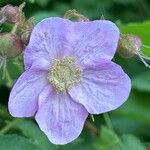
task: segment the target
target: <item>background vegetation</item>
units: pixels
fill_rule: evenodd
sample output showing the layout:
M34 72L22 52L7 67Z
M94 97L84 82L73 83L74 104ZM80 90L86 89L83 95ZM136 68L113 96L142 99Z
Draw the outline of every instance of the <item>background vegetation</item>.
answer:
M124 59L117 55L116 54L115 61L120 64L132 79L132 91L127 102L115 111L109 112L109 118L107 114L94 116L95 122L89 117L88 122L85 127L84 130L79 138L70 144L63 146L56 146L50 143L47 138L39 129L33 119L13 119L7 112L7 106L10 89L10 81L2 79L2 72L0 79L0 150L73 150L77 149L82 150L143 150L150 149L150 69L145 67L141 61L138 58ZM100 19L102 14L107 19L111 20L117 24L122 32L123 33L132 33L141 37L142 40L145 45L150 45L150 0L31 0L28 1L24 10L27 17L34 17L36 23L45 17L58 16L62 17L68 9L75 9L91 19ZM12 60L8 60L8 70L10 73L13 80L17 79L23 70L22 67L18 67ZM8 4L19 5L24 1L14 0L0 0L0 7ZM150 49L144 49L145 55L150 56Z

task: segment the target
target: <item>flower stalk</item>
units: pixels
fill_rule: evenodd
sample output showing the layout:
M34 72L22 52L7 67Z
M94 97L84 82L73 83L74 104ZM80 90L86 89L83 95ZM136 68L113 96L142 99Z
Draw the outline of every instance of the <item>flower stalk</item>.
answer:
M109 129L113 130L113 126L110 118L108 113L103 113L103 116L107 126Z
M14 120L8 123L5 127L0 130L0 134L5 134L15 126L15 124L20 120L18 119L14 119Z

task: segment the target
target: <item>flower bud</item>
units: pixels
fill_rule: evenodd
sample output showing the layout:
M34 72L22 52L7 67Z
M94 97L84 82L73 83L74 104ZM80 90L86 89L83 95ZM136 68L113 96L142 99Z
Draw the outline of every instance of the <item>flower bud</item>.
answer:
M130 58L137 54L137 53L140 49L142 45L142 42L140 38L136 36L128 34L126 35L121 35L118 46L118 50L120 55L124 58Z
M1 15L2 13L5 18L6 16L7 21L11 23L15 23L19 22L20 16L20 12L21 14L19 7L10 5L7 5L2 8L1 9Z
M89 21L89 19L83 15L79 13L74 9L72 10L70 10L66 11L65 16L64 14L64 18L69 19L77 18L75 19L80 22L83 21Z
M9 58L13 58L20 54L22 52L23 48L22 42L20 38L20 36L19 38L16 34L8 33L1 33L0 36L0 56Z
M138 56L142 62L143 62L145 66L150 68L150 65L144 60L150 60L150 58L143 53L141 49L143 45L141 39L138 37L134 35L127 34L125 35L121 35L118 45L118 51L120 55L124 58L130 58L134 56Z

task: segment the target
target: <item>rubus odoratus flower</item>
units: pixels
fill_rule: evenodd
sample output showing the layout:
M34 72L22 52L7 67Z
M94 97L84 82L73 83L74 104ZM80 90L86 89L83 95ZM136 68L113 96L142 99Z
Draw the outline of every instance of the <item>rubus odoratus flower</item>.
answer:
M12 116L17 117L29 117L34 116L40 128L48 137L51 142L55 144L65 144L70 142L77 138L80 134L84 125L84 123L89 114L98 114L110 111L116 109L126 101L129 95L131 87L130 78L124 72L120 66L111 61L116 51L120 33L115 24L106 20L101 20L82 22L73 22L69 20L56 17L45 19L35 26L32 32L29 43L24 52L24 57L25 71L15 84L10 94L9 103L9 110Z

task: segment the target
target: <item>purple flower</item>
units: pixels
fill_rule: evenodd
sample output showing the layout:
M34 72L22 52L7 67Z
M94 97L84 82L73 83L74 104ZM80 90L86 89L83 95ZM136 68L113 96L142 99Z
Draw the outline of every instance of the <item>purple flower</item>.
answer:
M13 117L30 117L35 115L35 118L40 128L48 137L51 142L57 144L65 144L70 142L77 138L81 132L85 121L88 116L88 113L93 114L100 114L117 108L127 100L131 87L130 79L123 71L121 67L111 61L116 51L119 35L119 31L115 24L109 21L104 20L100 20L85 22L73 22L66 19L58 18L48 18L36 25L32 33L30 41L25 51L24 55L25 71L18 80L12 89L9 100L9 110Z

